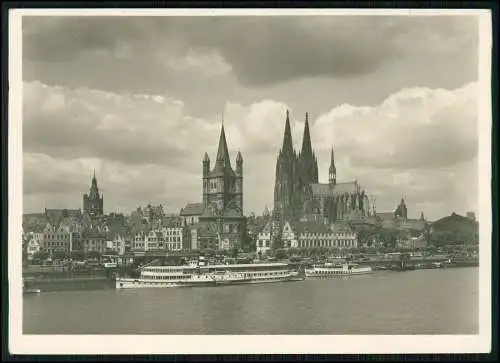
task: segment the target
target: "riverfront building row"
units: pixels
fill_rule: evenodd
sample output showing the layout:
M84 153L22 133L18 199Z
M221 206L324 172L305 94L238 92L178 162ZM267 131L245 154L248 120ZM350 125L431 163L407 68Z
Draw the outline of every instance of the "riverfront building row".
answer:
M329 226L323 223L315 221L311 222L285 222L281 235L281 248L316 248L321 247L347 249L358 247L357 233L351 229L348 225L332 224ZM269 221L264 228L258 235L256 251L266 255L273 246L272 231L272 221Z

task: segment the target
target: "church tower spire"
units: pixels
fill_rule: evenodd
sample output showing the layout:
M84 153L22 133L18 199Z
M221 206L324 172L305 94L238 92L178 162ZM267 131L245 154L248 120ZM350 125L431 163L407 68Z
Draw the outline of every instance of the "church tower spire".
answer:
M236 170L232 169L226 138L223 118L221 127L214 169L210 170L210 160L206 152L202 162L203 168L203 206L198 221L201 227L199 236L207 237L208 240L202 239L204 241L200 248L222 249L227 248L238 248L245 242L246 224L246 219L243 213L243 157L239 151L236 160ZM217 239L212 238L217 235Z
M334 149L332 145L331 154L331 160L329 170L329 184L331 185L335 185L336 183L336 168L334 158Z
M219 140L218 149L216 160L216 166L231 166L226 139L223 122L222 121L221 131Z
M303 136L302 147L300 154L300 162L301 170L300 172L302 185L304 186L311 183L318 183L318 175L317 170L318 170L316 157L312 149L312 145L311 140L309 122L308 118L308 114L306 111L305 120L304 132Z
M84 194L83 199L83 209L85 214L92 216L97 216L103 214L103 196L99 194L99 189L97 184L97 180L95 174L95 170L94 168L91 182L91 186L88 194Z
M293 147L292 137L290 123L290 115L289 110L286 110L286 117L284 135L282 147L278 155L276 166L276 174L274 194L274 210L280 217L280 223L284 221L291 221L301 208L297 200L300 188L298 183L300 170L299 163L296 153Z
M308 114L306 111L305 120L305 124L303 138L301 153L301 155L305 155L307 156L312 155L312 147L310 133L308 118Z
M95 167L93 170L93 174L91 182L91 193L92 191L93 190L98 191L97 181L95 173Z
M282 150L283 154L288 154L289 152L290 156L293 152L293 147L291 131L290 125L289 114L289 110L287 110L286 113L286 119L284 135Z
M90 191L89 196L93 198L98 198L99 196L99 191L95 174L95 167L93 170L93 175L92 177Z

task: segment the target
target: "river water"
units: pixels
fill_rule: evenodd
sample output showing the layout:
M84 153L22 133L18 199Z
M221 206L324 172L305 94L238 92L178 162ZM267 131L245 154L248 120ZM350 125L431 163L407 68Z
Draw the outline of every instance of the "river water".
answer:
M479 324L478 268L455 268L399 272L379 272L369 275L332 279L310 280L272 284L169 289L106 290L50 292L33 295L25 295L23 305L23 334L304 334L312 335L321 334L478 334Z

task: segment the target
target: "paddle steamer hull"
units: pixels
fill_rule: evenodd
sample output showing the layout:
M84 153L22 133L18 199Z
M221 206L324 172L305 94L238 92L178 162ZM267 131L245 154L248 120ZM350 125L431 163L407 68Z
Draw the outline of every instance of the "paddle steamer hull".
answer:
M158 281L141 279L119 278L116 279L116 288L119 289L155 288L168 288L191 287L225 286L234 285L271 283L301 281L305 279L292 274L287 276L263 278L222 278L218 279L214 278L208 278L190 279L166 282L168 281Z

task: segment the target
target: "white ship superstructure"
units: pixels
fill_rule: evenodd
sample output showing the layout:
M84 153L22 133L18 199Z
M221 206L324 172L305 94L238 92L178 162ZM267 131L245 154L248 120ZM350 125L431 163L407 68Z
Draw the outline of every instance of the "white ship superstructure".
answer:
M128 278L116 277L116 289L139 288L155 288L178 287L209 286L240 284L248 284L293 281L304 280L297 273L290 268L288 264L281 263L230 264L208 265L199 263L181 266L151 266L143 267L139 278Z
M372 268L368 266L360 266L356 264L352 264L348 263L338 264L327 263L320 265L314 265L310 268L305 268L305 277L330 277L347 276L364 274L368 274L373 272Z

